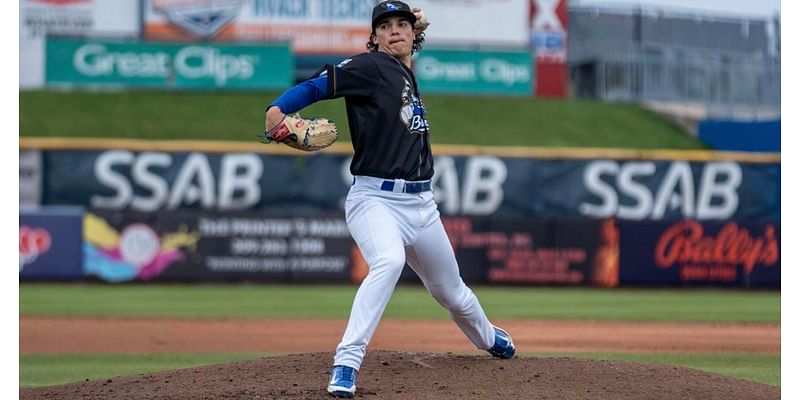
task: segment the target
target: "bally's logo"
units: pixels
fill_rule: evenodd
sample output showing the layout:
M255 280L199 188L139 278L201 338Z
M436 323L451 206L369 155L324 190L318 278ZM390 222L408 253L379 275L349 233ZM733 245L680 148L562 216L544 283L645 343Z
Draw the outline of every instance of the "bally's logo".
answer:
M404 87L402 91L402 104L400 114L401 119L406 126L410 133L423 135L428 133L429 129L429 125L427 119L424 105L419 97L413 92L411 84L404 77Z
M51 236L47 230L42 228L35 228L23 225L19 226L19 263L20 271L22 271L25 265L31 264L41 255L45 253L50 249L52 242Z
M208 38L213 36L237 17L243 4L243 0L152 0L152 10L164 14L169 21L192 34L199 37Z

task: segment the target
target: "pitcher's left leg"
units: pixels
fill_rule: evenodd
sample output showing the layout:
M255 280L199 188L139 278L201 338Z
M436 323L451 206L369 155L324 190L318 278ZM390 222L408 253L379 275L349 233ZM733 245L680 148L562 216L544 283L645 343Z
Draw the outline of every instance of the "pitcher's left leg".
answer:
M450 242L440 220L436 217L436 221L420 232L413 246L406 247L407 262L418 275L431 295L444 307L449 311L451 317L468 338L477 348L485 350L491 348L495 342L495 330L485 313L477 298L470 288L464 283L460 275L459 268Z

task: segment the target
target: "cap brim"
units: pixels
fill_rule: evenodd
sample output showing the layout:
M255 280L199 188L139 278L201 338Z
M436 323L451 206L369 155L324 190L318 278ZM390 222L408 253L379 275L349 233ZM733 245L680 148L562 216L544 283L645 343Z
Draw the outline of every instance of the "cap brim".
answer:
M413 13L407 11L401 10L390 10L381 14L375 18L372 24L373 31L381 21L392 16L402 16L408 18L411 22L413 26L416 22L417 18Z

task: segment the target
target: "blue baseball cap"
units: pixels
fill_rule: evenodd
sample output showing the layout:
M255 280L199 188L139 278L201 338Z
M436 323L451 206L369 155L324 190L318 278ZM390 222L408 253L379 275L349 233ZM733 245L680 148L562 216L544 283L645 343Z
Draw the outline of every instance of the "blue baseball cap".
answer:
M401 1L389 0L388 1L384 1L375 6L372 13L372 29L374 30L380 21L390 16L397 15L407 18L413 26L415 24L417 19L415 15L411 12L411 8L405 3Z

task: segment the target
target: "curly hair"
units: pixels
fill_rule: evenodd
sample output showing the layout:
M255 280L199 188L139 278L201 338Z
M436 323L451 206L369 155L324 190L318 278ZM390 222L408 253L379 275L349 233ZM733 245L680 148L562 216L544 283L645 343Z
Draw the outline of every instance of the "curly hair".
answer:
M425 42L425 33L421 32L415 36L412 46L412 54L419 52ZM378 51L378 45L372 42L372 39L375 34L373 31L370 35L370 40L366 43L366 47L369 52L374 52Z

